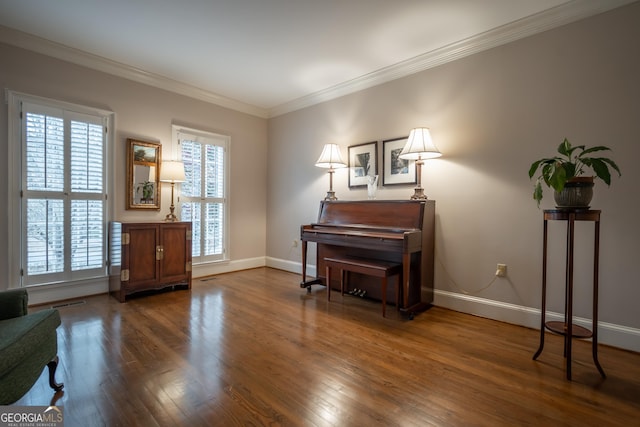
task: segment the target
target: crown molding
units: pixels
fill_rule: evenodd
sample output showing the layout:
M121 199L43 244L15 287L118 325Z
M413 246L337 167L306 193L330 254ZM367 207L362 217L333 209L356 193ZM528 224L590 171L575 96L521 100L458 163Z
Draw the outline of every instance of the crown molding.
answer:
M604 2L588 0L574 0L542 12L513 22L483 33L429 52L370 73L279 105L269 109L269 117L274 117L324 102L398 79L462 58L570 23L632 3L639 0L608 0Z
M264 118L268 118L268 110L225 97L215 93L156 74L98 56L26 33L0 25L0 42L15 46L99 71L158 88L251 115Z
M583 0L573 0L561 5L486 32L344 82L290 101L268 109L245 103L187 84L133 67L0 25L0 42L12 45L79 65L182 95L251 115L263 118L274 117L334 99L423 71L471 55L564 25L638 1L639 0L609 0L605 1Z

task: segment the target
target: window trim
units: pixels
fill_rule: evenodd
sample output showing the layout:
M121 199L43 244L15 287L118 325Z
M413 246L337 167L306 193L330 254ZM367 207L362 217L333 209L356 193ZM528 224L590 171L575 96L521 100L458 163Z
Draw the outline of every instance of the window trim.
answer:
M223 252L222 256L216 259L206 259L206 256L199 256L200 260L193 258L193 265L197 265L201 266L209 264L227 263L230 259L230 238L229 234L230 226L230 170L230 151L231 137L223 134L176 125L172 125L172 145L173 149L172 158L181 159L180 133L195 137L199 137L207 139L219 140L223 142L224 156L224 197L222 198L224 206L223 211L224 218L223 223ZM181 213L181 193L182 189L180 188L177 199L179 208Z
M82 114L86 114L103 117L106 123L106 156L104 160L105 210L104 236L105 240L105 260L109 259L106 245L108 244L108 224L113 215L113 205L111 201L114 187L114 174L112 173L114 153L114 130L115 112L23 93L15 91L6 90L8 109L8 172L7 176L8 196L8 218L7 225L8 229L9 247L16 250L8 250L8 270L9 288L25 287L22 274L23 260L22 224L23 220L22 209L23 205L21 197L22 188L22 120L20 116L22 111L22 102L71 111ZM108 273L105 265L104 274L97 277L65 281L64 285L75 286L82 282L90 285L97 280L106 284L108 289ZM38 285L30 285L29 288L56 286L61 286L55 283L49 283Z

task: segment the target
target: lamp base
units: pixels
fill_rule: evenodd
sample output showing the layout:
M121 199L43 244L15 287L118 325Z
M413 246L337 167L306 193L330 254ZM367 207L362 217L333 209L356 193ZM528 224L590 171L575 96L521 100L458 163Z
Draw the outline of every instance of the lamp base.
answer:
M424 189L421 187L415 187L414 189L414 193L411 197L411 200L427 200L428 198L424 193Z
M328 190L327 195L324 200L329 201L333 201L337 200L337 198L334 191L329 191Z
M170 213L166 215L165 220L165 222L177 222L179 221L177 217L174 213L175 209L174 200L174 192L175 182L171 181L171 198Z
M175 214L171 213L167 214L164 220L166 222L178 222L179 220Z

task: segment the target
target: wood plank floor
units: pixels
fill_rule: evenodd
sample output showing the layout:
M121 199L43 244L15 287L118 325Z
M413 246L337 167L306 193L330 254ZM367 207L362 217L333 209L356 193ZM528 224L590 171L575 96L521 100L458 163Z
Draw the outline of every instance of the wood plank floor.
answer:
M379 303L337 293L328 304L324 287L314 286L311 294L298 287L300 276L266 267L195 280L192 291L179 290L135 298L122 305L107 295L85 298L86 303L60 308L63 325L58 329L60 364L57 377L66 387L56 403L64 408L65 426L328 426L628 426L640 423L640 354L600 346L599 357L608 377L602 380L592 362L589 342L575 342L574 382L565 381L561 338L548 333L545 349L538 361L531 360L540 339L537 331L434 307L411 321L399 316L392 305L387 308L387 318L382 318ZM16 404L47 405L52 397L45 371L33 389Z

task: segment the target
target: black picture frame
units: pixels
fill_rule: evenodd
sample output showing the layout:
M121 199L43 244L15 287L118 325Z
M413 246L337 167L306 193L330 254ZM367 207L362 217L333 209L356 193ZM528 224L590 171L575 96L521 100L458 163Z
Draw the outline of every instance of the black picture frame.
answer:
M348 184L349 188L367 187L367 175L378 175L378 141L373 141L365 143L353 145L348 147L348 157L349 175Z
M399 155L407 142L408 136L385 140L383 142L383 175L382 186L403 185L409 185L417 183L415 167L415 161L400 159Z

